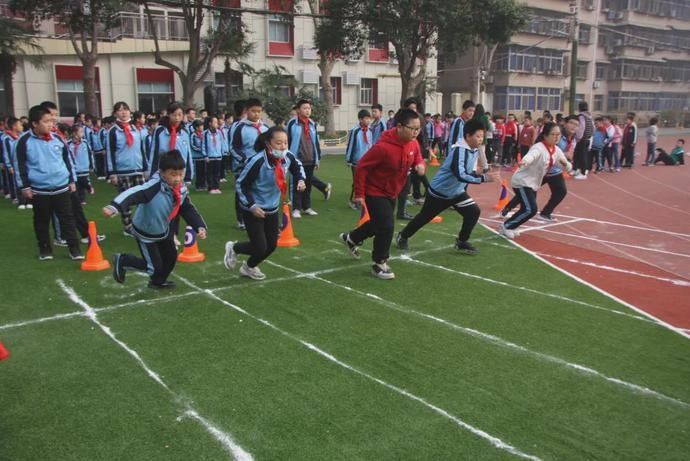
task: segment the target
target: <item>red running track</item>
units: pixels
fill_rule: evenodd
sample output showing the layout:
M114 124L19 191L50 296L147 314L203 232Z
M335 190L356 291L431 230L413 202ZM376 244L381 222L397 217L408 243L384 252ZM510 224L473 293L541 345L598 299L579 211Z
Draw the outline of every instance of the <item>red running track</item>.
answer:
M615 173L590 174L590 178L584 181L567 180L568 195L556 210L558 221L550 225L533 219L521 228L523 232L516 242L563 270L581 279L680 330L690 338L690 205L690 164L674 167L664 166L644 167L638 154L634 169ZM483 209L482 222L495 230L501 222L491 218L498 195L498 186L484 185L471 188L470 193ZM668 148L674 146L677 136L660 138L659 145ZM538 201L541 207L549 198L548 187L538 193ZM511 173L503 171L507 179Z

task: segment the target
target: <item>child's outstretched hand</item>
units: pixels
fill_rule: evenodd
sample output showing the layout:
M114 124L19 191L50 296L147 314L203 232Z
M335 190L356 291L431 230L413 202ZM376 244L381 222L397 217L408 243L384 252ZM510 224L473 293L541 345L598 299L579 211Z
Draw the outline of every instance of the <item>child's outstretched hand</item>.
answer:
M303 191L306 189L306 185L304 181L303 180L299 180L297 184L297 190L299 191Z
M199 239L203 239L202 240L207 238L207 233L206 229L202 227L197 230L197 235Z
M111 209L107 207L102 208L102 212L104 216L109 218L114 216L115 214L115 212Z

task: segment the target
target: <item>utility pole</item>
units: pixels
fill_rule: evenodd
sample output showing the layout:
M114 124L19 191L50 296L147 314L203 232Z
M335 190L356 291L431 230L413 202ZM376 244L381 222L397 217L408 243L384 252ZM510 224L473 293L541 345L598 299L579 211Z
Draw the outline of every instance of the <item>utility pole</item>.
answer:
M578 11L578 6L576 1L572 1L569 5L571 14L570 27L571 52L570 73L569 113L573 114L577 113L575 104L576 98L577 67L578 51L579 24L577 19Z

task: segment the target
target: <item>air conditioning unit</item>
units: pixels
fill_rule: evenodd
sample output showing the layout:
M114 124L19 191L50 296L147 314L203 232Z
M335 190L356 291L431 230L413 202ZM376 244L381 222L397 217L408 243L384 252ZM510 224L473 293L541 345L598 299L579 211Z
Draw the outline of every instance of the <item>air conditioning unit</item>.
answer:
M618 47L623 46L624 42L624 40L622 39L616 39L615 42L614 41L616 47Z
M358 73L354 72L343 72L342 74L343 80L343 84L346 85L350 86L359 85L360 83L360 76Z
M598 89L600 86L600 82L599 80L595 80L594 82L593 80L593 86L592 84L593 89Z
M655 47L653 46L649 46L645 51L646 55L653 55L655 52Z
M320 71L310 70L302 70L301 73L301 80L303 84L319 84Z
M615 20L617 16L618 12L613 10L609 10L607 13L607 19L610 20Z
M305 45L300 46L300 50L301 58L304 60L318 60L319 58L317 50L310 45L305 44Z
M622 11L620 11L616 13L616 15L615 19L620 20L622 20L624 17L624 12Z
M586 7L587 10L590 11L594 11L595 9L594 5L590 4L589 3Z
M607 46L605 50L606 54L608 55L612 55L616 54L615 49L614 50L613 46Z
M361 58L361 57L351 57L347 59L346 58L346 63L349 64L355 64L360 62Z

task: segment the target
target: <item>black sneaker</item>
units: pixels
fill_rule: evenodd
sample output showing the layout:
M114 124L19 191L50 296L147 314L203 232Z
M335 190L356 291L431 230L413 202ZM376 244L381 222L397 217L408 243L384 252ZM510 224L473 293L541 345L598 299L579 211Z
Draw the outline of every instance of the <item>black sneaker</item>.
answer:
M395 241L396 245L399 249L403 251L407 251L409 249L408 244L408 239L402 237L400 232L396 236Z
M170 289L174 289L176 288L176 284L172 281L166 281L162 283L158 284L151 281L149 281L147 286L152 289L163 290Z
M117 253L112 256L113 272L113 277L116 282L120 283L124 283L126 274L126 269L122 266L120 261L121 257L121 254Z
M504 218L508 215L509 211L507 208L503 208L500 213L501 217L505 217Z
M332 184L330 183L329 182L323 192L325 200L327 201L331 198L332 190Z
M400 215L397 216L397 219L404 220L411 220L415 217L414 216L410 214L405 212L404 214Z
M53 241L53 245L59 247L68 247L68 244L66 240L62 239L56 239Z
M50 253L50 250L43 250L45 251L41 251L39 255L39 260L42 261L51 260L53 259L53 255L51 251Z
M74 261L80 261L86 259L81 251L73 251L75 252L70 252L70 258Z
M470 243L468 241L462 242L456 239L455 248L461 252L466 254L470 254L473 255L479 253L479 250Z
M390 280L395 278L395 274L394 274L389 266L385 263L380 264L376 263L372 265L372 275L380 279L386 280Z
M359 249L357 245L351 242L349 238L349 233L341 233L339 237L348 250L348 252L353 259L359 259L360 257Z

